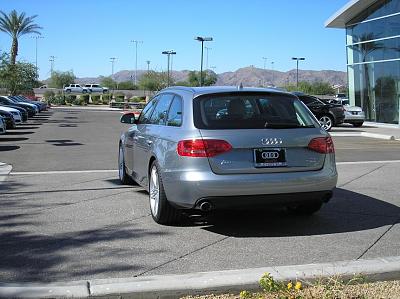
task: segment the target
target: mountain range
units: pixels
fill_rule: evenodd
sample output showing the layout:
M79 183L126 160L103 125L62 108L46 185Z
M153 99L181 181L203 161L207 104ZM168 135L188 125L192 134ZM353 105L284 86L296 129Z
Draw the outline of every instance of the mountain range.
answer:
M242 83L245 86L282 86L296 83L296 69L291 70L284 72L274 70L257 68L252 66L241 68L233 72L227 72L216 74L218 79L217 80L216 85L224 85L235 86ZM345 86L347 83L347 73L342 71L326 70L317 71L313 70L299 70L299 81L305 81L312 82L319 81L328 82L332 85L341 85ZM135 72L131 70L122 70L111 76L113 80L120 82L134 80L134 76ZM184 70L180 71L172 71L172 76L175 82L187 80L190 70ZM103 77L99 76L100 77L85 77L75 79L79 83L99 83ZM143 70L137 70L137 80L148 71Z

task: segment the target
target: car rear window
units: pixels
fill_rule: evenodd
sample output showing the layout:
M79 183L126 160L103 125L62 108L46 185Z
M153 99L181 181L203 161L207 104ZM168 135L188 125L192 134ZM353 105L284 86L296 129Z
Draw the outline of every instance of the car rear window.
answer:
M317 127L318 125L309 112L299 100L294 96L272 93L249 93L240 92L236 93L208 94L194 98L194 118L195 126L200 129L251 129L274 128L294 128Z

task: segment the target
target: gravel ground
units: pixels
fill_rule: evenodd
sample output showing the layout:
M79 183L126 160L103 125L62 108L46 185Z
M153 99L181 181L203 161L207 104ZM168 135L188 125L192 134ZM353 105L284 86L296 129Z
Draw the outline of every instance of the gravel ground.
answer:
M307 299L324 298L347 299L396 299L400 298L400 281L386 281L384 282L367 283L352 285L344 285L340 283L326 285L320 284L297 291L287 292L265 293L248 293L247 295L233 294L229 294L213 295L213 294L202 296L188 296L183 299L231 299L238 298L242 299L247 298L255 298L272 299L283 298Z

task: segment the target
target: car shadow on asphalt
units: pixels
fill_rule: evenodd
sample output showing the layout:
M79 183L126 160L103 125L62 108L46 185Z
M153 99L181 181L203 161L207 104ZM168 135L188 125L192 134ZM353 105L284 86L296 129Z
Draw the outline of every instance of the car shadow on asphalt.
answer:
M208 217L198 219L194 218L187 225L203 225L203 229L220 235L244 238L251 237L279 237L302 236L321 235L352 232L368 230L394 224L400 222L400 207L378 199L358 193L343 189L337 188L331 201L322 208L320 212L310 216L299 216L293 215L281 210L266 209L226 211L217 213Z
M20 146L12 145L9 145L5 146L0 146L0 152L5 151L11 151L20 149Z

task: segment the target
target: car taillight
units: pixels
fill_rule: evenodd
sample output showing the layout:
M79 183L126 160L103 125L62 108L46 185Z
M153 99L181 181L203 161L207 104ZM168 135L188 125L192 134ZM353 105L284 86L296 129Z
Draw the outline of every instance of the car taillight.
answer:
M193 157L213 157L220 154L230 151L232 147L227 141L214 139L192 139L190 140L183 140L178 142L177 149L178 155L182 156Z
M309 143L308 146L309 149L315 151L319 153L323 153L325 154L330 153L334 153L335 152L334 147L334 145L331 137L320 137L312 139Z

